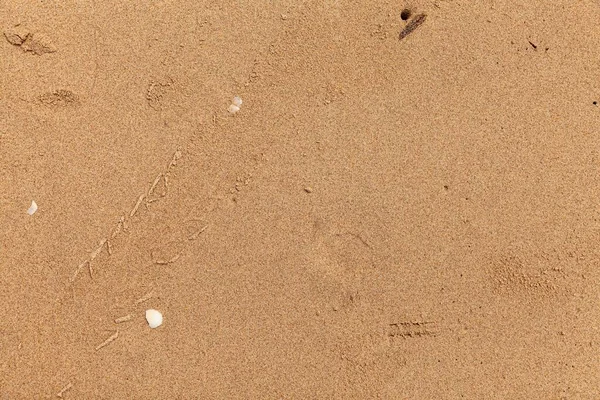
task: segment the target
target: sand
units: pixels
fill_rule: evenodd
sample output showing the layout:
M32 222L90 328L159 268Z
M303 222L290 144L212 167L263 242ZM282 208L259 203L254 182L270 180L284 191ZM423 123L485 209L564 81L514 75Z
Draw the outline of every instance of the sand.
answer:
M596 286L600 278L599 144L600 80L597 2L492 1L475 3L460 0L357 2L337 0L293 2L248 1L30 2L11 0L0 3L0 364L0 399L424 399L599 399L600 303ZM150 307L162 311L164 323L150 330L143 314ZM237 114L226 111L235 95L244 100ZM34 216L26 214L32 200L39 206ZM410 7L410 19L401 19L403 8Z

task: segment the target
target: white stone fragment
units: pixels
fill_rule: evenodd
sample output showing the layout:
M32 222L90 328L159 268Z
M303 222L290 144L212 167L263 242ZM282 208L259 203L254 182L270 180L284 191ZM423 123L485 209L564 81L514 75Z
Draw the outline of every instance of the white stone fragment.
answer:
M240 107L242 104L242 99L240 97L236 96L233 99L233 105L238 106L236 107Z
M162 325L163 319L163 318L162 314L158 311L154 309L147 309L145 315L146 313L146 319L151 329L152 328L156 328Z
M228 111L232 114L233 114L237 113L240 109L241 108L233 104L232 104L228 107Z
M35 201L32 201L31 205L27 211L28 214L31 215L32 215L37 211L38 207Z

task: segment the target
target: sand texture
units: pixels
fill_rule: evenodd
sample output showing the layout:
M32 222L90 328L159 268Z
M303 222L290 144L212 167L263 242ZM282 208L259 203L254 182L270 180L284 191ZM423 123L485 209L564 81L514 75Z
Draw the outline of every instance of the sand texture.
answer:
M0 399L600 399L600 296L600 24L599 1L410 1L191 1L40 1L4 0L0 6ZM165 319L160 327L150 330L144 312L158 309ZM243 100L236 113L229 112L235 95ZM26 213L33 200L39 207L33 215Z

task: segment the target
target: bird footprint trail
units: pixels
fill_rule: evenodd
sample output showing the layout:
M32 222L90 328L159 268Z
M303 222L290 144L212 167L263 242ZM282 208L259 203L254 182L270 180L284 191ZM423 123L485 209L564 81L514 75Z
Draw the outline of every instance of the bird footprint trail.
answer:
M116 240L122 232L128 230L131 222L142 205L146 207L153 202L158 201L166 196L168 191L168 177L177 165L182 156L182 149L177 149L174 153L166 169L160 173L146 192L139 195L133 207L128 214L122 215L110 235L102 239L96 249L91 252L87 259L86 259L78 265L69 279L71 283L75 282L83 269L87 267L91 278L93 278L93 267L94 261L98 258L105 248L108 256L112 256L112 241ZM166 263L174 262L179 257L178 253L165 260L161 258L159 263L166 261Z

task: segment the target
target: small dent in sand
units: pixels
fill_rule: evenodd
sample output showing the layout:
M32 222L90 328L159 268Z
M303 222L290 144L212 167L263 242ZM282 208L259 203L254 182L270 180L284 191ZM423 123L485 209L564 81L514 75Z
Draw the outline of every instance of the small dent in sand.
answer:
M159 80L151 80L148 84L146 91L145 97L148 104L152 109L159 111L164 107L165 103L165 97L173 88L174 80L168 76L163 79Z
M25 27L20 25L17 25L4 31L4 35L7 41L12 45L20 48L24 52L28 52L39 55L56 52L57 51L51 40L43 33L33 33Z
M42 104L53 107L64 107L77 104L79 101L78 96L70 90L60 89L54 91L45 93L39 96L39 100Z

